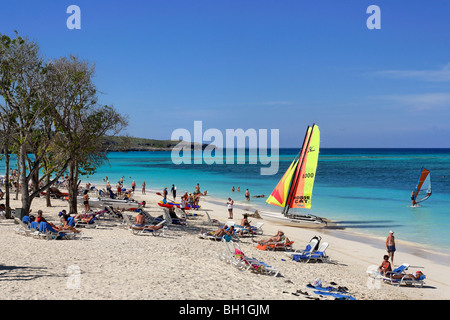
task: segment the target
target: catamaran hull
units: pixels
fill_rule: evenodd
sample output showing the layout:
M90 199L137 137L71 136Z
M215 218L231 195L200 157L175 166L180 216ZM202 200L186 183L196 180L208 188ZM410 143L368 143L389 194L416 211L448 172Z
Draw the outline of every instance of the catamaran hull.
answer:
M327 222L325 219L311 215L296 215L295 218L287 217L282 214L278 212L258 211L258 212L262 218L270 221L289 226L300 227L308 227L319 228L327 226Z

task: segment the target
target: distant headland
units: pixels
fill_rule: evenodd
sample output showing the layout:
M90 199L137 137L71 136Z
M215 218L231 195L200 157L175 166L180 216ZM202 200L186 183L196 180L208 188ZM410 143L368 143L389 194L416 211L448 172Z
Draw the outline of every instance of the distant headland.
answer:
M154 139L140 138L125 136L106 136L103 141L104 149L105 151L116 152L148 151L171 151L173 148L181 143L191 144L192 150L197 145L201 145L203 150L208 144L202 144L194 142L193 143L180 141L181 140L158 140Z

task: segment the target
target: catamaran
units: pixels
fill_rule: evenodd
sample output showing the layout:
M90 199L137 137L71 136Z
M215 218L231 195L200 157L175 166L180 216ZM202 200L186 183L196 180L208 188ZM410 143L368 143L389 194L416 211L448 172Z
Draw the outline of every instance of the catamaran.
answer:
M412 207L419 207L418 203L422 202L426 200L430 197L432 193L431 184L431 176L430 171L422 167L420 171L420 172L417 184L411 196L412 203Z
M308 126L304 139L302 148L285 173L271 194L266 201L268 204L284 208L281 212L277 212L263 211L259 212L262 218L286 225L303 227L308 226L323 227L328 223L325 219L309 214L301 214L290 211L290 209L299 208L310 209L312 193L316 172L319 154L320 136L320 132L318 126L314 124L312 127Z

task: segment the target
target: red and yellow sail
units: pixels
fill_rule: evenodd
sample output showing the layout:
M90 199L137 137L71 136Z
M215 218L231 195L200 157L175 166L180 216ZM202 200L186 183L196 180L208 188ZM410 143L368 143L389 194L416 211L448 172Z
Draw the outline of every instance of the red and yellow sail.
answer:
M311 208L311 200L312 192L318 159L320 139L320 132L318 126L314 125L312 128L308 126L305 136L303 145L298 157L293 161L271 194L266 201L267 203L281 207L298 208Z
M295 172L298 165L299 159L297 159L292 162L290 166L281 179L271 194L266 201L268 203L272 205L280 206L281 207L285 207L289 190L294 172Z
M297 179L291 189L291 197L289 203L289 208L302 208L311 209L311 201L313 188L316 172L318 161L320 142L320 132L318 126L314 125L309 140L306 144L303 160L298 167Z

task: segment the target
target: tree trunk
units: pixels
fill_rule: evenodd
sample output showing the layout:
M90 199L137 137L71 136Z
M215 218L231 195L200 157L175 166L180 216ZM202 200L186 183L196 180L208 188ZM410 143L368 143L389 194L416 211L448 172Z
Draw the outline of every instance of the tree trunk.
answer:
M51 207L52 206L51 201L51 197L50 188L51 187L47 188L46 193L46 205L47 207ZM50 181L50 175L48 174L46 174L46 183L47 185Z
M78 176L77 163L76 161L72 161L69 165L69 178L68 182L69 182L68 188L69 200L69 214L77 214L77 196L78 194L77 189L78 185L77 184Z
M20 148L20 182L19 188L20 188L22 195L21 204L22 202L22 210L26 213L28 213L30 209L31 205L31 200L28 188L27 175L26 149L24 144Z
M5 151L4 149L5 155L5 208L5 217L9 219L11 218L10 197L9 175L9 162L10 158L9 151L9 145L8 141L6 141L5 146Z

